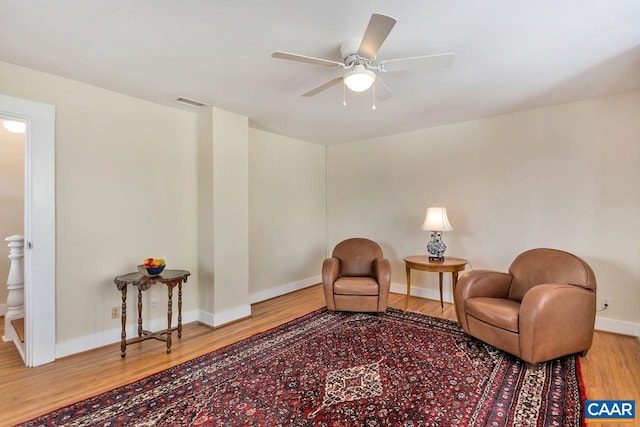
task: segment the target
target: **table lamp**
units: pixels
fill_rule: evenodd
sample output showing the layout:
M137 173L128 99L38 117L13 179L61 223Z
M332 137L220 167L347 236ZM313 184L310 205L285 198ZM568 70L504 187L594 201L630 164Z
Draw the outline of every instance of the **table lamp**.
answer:
M431 241L427 244L427 249L430 255L429 257L429 261L444 261L444 253L446 249L446 246L442 240L442 232L452 230L453 228L449 222L447 217L446 208L442 207L427 207L425 220L421 228L422 230L431 231Z

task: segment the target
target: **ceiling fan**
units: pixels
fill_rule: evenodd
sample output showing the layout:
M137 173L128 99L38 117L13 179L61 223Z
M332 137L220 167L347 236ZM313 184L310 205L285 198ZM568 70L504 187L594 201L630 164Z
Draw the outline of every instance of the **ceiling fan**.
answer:
M341 76L333 79L303 94L302 96L311 97L341 82L352 91L357 92L367 91L376 81L378 92L376 96L383 100L395 95L376 73L381 73L419 69L431 69L449 66L454 62L455 53L450 53L402 58L385 60L374 64L378 51L397 22L395 18L381 14L372 14L371 18L362 38L348 41L341 44L340 49L343 62L278 51L272 53L271 57L282 59L318 65L347 71Z

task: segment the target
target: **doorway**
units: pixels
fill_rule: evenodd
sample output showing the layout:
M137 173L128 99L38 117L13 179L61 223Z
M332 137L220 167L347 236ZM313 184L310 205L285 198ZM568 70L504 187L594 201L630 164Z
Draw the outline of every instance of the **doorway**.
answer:
M49 105L12 97L0 95L0 118L26 123L24 150L24 236L25 240L24 263L24 289L26 366L38 366L55 360L55 107Z
M0 117L0 243L4 248L0 253L0 284L6 283L7 286L0 286L0 315L4 313L4 342L14 342L22 359L26 359L24 336L23 288L24 280L21 267L23 263L23 248L24 220L25 134L26 126L24 122L8 120Z

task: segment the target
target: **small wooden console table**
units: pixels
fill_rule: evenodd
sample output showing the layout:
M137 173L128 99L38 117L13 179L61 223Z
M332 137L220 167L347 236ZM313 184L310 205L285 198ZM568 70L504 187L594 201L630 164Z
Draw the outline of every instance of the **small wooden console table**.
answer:
M170 354L172 342L171 338L172 332L177 330L179 339L182 334L182 284L186 282L190 272L185 270L164 270L160 275L152 276L145 276L139 272L118 276L113 280L117 288L122 294L121 322L122 324L121 341L121 357L125 358L127 345L143 341L149 339L154 339L166 342L167 349L166 352ZM168 291L167 326L166 330L155 332L151 332L143 329L142 320L142 291L147 290L156 283L162 283L166 284ZM138 336L127 341L126 336L126 311L127 285L132 285L138 288ZM172 328L172 295L174 286L178 286L178 317L177 326Z
M463 271L467 263L466 259L451 257L445 257L445 261L430 261L427 255L415 255L406 257L404 259L406 265L407 293L404 311L408 310L411 286L411 269L430 272L439 272L439 285L441 308L443 308L443 273L448 272L452 272L452 290L455 291L459 271Z

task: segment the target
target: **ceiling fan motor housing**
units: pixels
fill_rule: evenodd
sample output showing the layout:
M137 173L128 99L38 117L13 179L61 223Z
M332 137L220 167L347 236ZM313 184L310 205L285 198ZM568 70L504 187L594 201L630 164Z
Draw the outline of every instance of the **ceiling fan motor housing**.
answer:
M341 44L340 49L341 55L344 62L348 68L354 64L365 63L372 61L375 58L369 58L368 61L363 61L364 58L360 58L358 55L358 50L361 44L362 38L358 38L347 41Z

